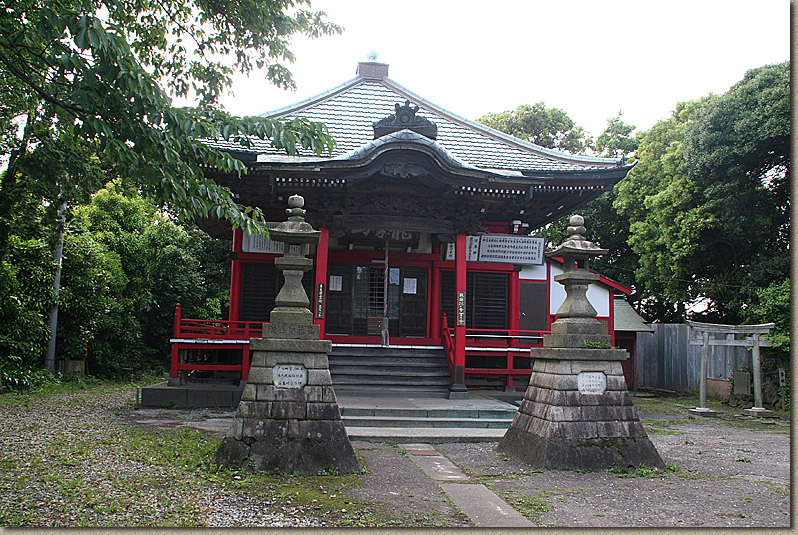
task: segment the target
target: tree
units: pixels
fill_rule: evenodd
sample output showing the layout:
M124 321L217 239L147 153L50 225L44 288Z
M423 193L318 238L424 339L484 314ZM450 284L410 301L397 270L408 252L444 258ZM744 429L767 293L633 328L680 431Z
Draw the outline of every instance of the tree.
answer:
M585 152L591 145L591 140L582 127L576 125L564 111L557 108L547 108L542 101L533 105L520 105L515 110L485 115L476 120L480 123L518 138L547 148L560 150L576 154Z
M673 257L677 252L677 245L689 246L691 237L685 233L689 228L681 224L687 196L685 164L682 153L682 141L687 123L694 117L698 102L679 103L669 119L656 123L652 128L638 136L637 164L616 187L615 211L627 222L629 229L628 245L639 261L635 275L641 312L648 320L682 321L684 314L683 302L689 298L688 291L690 272L673 263Z
M62 358L81 358L88 353L90 369L96 374L113 375L128 369L137 370L162 367L168 351L175 305L179 300L187 317L220 317L224 290L229 279L229 243L219 243L198 232L191 232L158 209L154 202L115 182L95 194L89 203L75 207L68 228L65 252L63 290L60 297L62 316L59 327L58 355Z
M751 70L727 92L703 106L686 132L684 147L688 176L698 192L694 210L702 212L697 226L699 246L694 257L685 258L693 264L697 281L696 292L708 300L711 314L736 322L744 320L744 309L757 299L757 290L783 279L789 268L790 96L790 63L785 62Z
M141 192L163 203L169 203L182 216L221 217L257 233L255 222L263 219L260 211L238 205L227 190L204 177L200 163L236 174L246 171L242 163L226 153L211 148L201 140L220 138L247 146L250 137L269 138L274 146L292 153L300 147L320 154L333 144L323 125L299 120L284 122L262 118L234 118L218 106L219 95L230 86L233 72L251 72L254 67L265 67L268 79L284 88L295 85L284 63L294 60L288 46L291 35L301 33L313 36L340 32L340 27L324 21L324 14L301 9L308 0L251 0L247 2L210 3L193 0L166 0L154 3L135 0L63 1L49 0L9 0L0 16L0 78L11 93L0 98L0 145L8 152L8 169L0 185L0 258L5 257L13 208L20 191L30 186L30 177L20 169L20 160L27 154L65 146L90 145L113 166L118 175L132 179ZM196 94L200 104L195 108L175 108L170 97ZM64 182L66 174L49 177L55 184Z
M687 306L705 305L704 319L740 324L745 318L747 308L757 303L759 290L783 279L789 265L788 230L789 138L790 134L789 63L785 63L751 70L725 94L679 105L670 119L658 123L642 136L638 153L639 163L620 186L615 206L630 222L630 246L641 256L637 275L646 287L649 320L681 321Z
M629 125L622 120L623 113L620 110L617 115L609 120L606 128L599 136L596 141L596 149L603 157L627 158L631 157L637 149L639 144L636 138L632 134L636 128L634 125Z
M790 302L790 281L788 277L770 284L767 288L757 291L757 299L754 305L746 310L746 320L754 324L775 322L775 326L767 336L773 343L772 348L763 348L763 353L771 358L776 367L782 367L789 368L790 360L790 329L791 325Z

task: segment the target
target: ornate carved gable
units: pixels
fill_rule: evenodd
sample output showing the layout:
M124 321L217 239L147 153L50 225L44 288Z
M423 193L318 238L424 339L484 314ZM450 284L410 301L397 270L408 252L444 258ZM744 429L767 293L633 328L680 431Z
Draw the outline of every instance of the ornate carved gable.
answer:
M437 136L437 126L431 121L425 118L416 115L419 109L418 105L412 107L407 99L404 105L395 104L395 114L390 115L373 124L374 134L374 139L378 138L403 129L409 129L430 139L435 140Z

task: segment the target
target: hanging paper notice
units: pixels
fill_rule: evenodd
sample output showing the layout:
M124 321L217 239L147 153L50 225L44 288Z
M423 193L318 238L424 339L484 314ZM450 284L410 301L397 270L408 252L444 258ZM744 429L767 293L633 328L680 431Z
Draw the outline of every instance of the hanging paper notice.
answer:
M329 281L329 291L342 291L342 276L331 275Z
M405 278L403 286L403 293L408 294L415 295L417 292L417 279L413 278Z

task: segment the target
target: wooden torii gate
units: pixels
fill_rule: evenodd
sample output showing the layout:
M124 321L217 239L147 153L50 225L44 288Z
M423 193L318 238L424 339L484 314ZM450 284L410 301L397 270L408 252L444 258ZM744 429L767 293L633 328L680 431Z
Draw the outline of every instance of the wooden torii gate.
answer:
M759 348L772 346L771 341L760 339L760 336L766 334L774 327L775 323L752 325L733 325L713 324L690 321L685 322L697 333L701 333L701 338L690 338L689 345L701 345L699 396L699 407L689 410L691 414L703 416L716 416L718 412L706 407L707 383L707 370L710 345L725 346L737 346L752 347L752 360L754 384L754 407L742 411L748 415L758 417L771 417L775 416L773 412L764 408L762 400L762 386L760 368L760 355ZM733 335L733 338L722 339L710 338L710 333ZM751 335L738 340L737 335Z

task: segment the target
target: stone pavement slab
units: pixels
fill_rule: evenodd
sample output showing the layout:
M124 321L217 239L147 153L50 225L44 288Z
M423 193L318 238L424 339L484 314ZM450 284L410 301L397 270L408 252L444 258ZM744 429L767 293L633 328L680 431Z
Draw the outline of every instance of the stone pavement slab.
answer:
M537 526L527 519L482 484L444 483L440 483L440 487L449 497L477 527L499 527L503 528L534 527Z
M469 483L469 478L460 468L438 452L431 444L416 443L414 444L398 444L398 447L410 454L412 460L428 477L439 483L440 487L447 495L477 527L534 527L533 523L528 520L486 487L481 484L475 484Z

